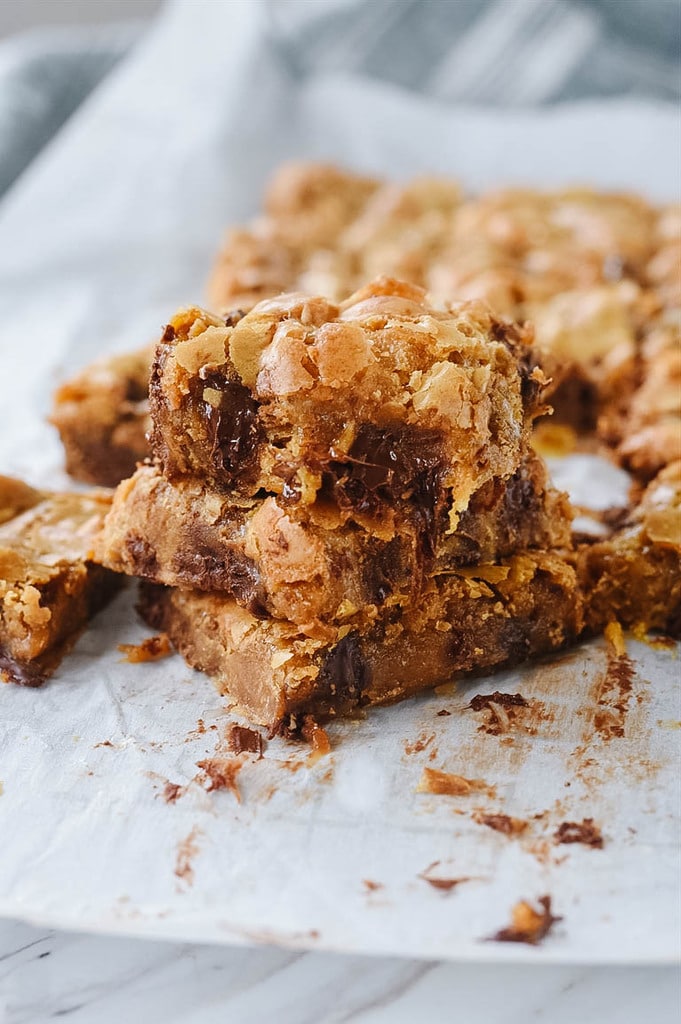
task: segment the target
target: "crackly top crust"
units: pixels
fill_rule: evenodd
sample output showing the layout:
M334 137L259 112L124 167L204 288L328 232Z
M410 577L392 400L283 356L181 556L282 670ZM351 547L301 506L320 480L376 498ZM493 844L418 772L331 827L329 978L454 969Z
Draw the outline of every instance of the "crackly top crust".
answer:
M429 304L422 289L382 277L338 305L322 298L290 293L262 303L235 323L194 308L179 313L170 323L158 347L151 381L152 449L170 478L196 473L214 484L253 494L261 488L295 502L311 503L324 491L361 521L411 498L426 509L446 498L455 514L466 507L471 494L489 478L510 475L517 468L533 417L540 411L544 380L530 345L530 332L493 317L485 306L469 303L438 310Z

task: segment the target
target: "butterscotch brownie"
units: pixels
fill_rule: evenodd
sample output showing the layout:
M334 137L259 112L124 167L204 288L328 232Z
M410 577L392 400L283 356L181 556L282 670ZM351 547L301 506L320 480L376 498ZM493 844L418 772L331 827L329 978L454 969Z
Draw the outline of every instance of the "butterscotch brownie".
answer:
M144 349L135 353L110 357L97 361L57 390L50 421L58 428L65 450L67 471L77 480L113 487L122 479L132 474L138 461L143 460L148 453L146 434L150 426L148 414L148 388L152 350Z
M150 384L151 447L169 480L194 475L213 486L252 496L263 490L293 504L308 505L321 498L334 501L344 516L378 533L392 534L394 509L407 506L420 516L427 536L442 505L450 507L452 530L474 491L491 478L509 476L517 469L535 417L542 409L543 376L528 342L532 335L511 323L496 319L483 305L467 304L439 310L429 305L422 290L385 277L372 283L339 306L325 299L290 293L260 304L235 323L191 307L172 318L158 346Z
M648 485L639 503L625 522L610 537L592 544L583 545L578 552L577 565L580 582L584 595L587 628L592 632L600 632L609 622L618 621L623 627L645 630L660 630L681 639L681 461L668 466Z
M19 511L17 496L23 495L22 503L31 502L25 511L6 519L0 527L0 678L30 686L40 684L51 674L88 619L106 602L118 584L120 578L91 561L93 543L111 503L109 493L32 495L17 482L0 477L0 509Z
M188 663L212 676L220 692L226 694L252 720L273 730L297 731L306 713L321 719L367 705L391 703L453 678L452 674L513 663L560 648L578 635L582 626L581 604L574 571L563 559L549 552L517 554L506 562L462 570L457 574L435 578L416 606L409 609L387 603L376 621L362 630L322 627L312 634L280 620L258 618L226 596L161 587L154 584L143 584L140 611L152 628L165 631Z
M492 479L475 492L452 533L446 509L442 510L432 538L432 551L426 549L417 518L405 514L391 536L377 537L352 524L344 525L337 509L331 504L289 504L276 497L241 499L210 489L191 478L170 483L155 466L140 466L133 478L120 484L98 544L97 557L111 569L169 585L209 591L228 591L244 606L304 625L317 619L353 623L372 618L389 597L399 595L404 602L414 601L431 576L475 563L496 561L521 548L555 548L570 545L571 510L566 495L551 488L543 461L528 453L509 480Z

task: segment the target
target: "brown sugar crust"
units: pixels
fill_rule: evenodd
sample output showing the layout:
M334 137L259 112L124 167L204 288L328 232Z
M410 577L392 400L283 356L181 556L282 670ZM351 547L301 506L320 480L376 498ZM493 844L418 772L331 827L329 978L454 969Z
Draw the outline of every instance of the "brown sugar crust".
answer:
M453 516L466 508L474 490L493 478L511 475L516 469L534 417L542 410L543 376L529 344L532 336L515 325L495 319L484 306L470 304L439 310L429 305L421 289L382 277L338 305L325 300L292 293L261 303L234 325L195 308L179 313L170 323L158 347L150 387L153 453L170 479L196 474L212 484L250 497L262 489L291 503L312 504L320 497L331 498L347 518L377 531L393 508L407 506L422 516L425 533L442 505L449 504Z
M6 680L28 685L39 685L55 668L86 622L112 595L119 581L115 574L91 562L94 539L110 506L110 496L103 491L89 494L45 495L30 508L0 525L0 672ZM0 485L0 503L3 490Z
M288 622L258 618L231 599L216 595L143 584L140 611L151 627L165 631L188 663L212 676L218 689L232 700L252 721L276 730L295 731L308 713L318 721L367 705L391 703L451 679L455 673L514 663L558 649L576 637L582 628L582 613L575 573L562 558L547 552L527 552L500 563L480 567L469 573L435 578L415 607L386 606L375 622L362 629L320 627L307 633Z
M585 600L587 629L594 633L602 631L610 622L618 622L624 627L639 630L658 630L681 639L681 461L665 467L648 486L627 521L607 539L581 546L577 553L577 568Z
M386 600L414 601L431 576L482 562L494 562L519 548L554 548L570 546L571 511L565 495L550 487L544 463L530 452L509 480L491 480L474 493L467 509L460 514L456 530L448 533L449 519L445 508L433 536L432 551L424 549L419 518L404 516L391 536L376 536L355 525L347 525L332 504L289 504L277 498L241 499L212 490L191 479L168 482L156 467L144 466L119 486L97 547L97 558L111 569L172 586L230 592L241 605L304 625L319 620L355 623L374 618Z
M152 353L148 348L139 352L102 359L59 388L55 394L51 422L57 427L65 450L67 471L78 480L103 486L114 486L122 479L132 474L138 461L144 460L148 453L146 434L150 427L148 412L148 386Z

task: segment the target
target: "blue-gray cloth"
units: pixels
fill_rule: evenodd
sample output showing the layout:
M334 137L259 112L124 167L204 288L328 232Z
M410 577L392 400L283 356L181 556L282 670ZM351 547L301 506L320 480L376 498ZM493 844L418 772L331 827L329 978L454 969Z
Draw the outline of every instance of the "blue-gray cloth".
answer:
M360 72L452 103L517 106L556 103L590 97L634 95L676 102L681 101L681 0L254 0L265 7L267 31L292 72L300 77L321 69ZM93 29L82 28L35 32L9 39L0 45L0 195L4 193L97 85L127 53L146 26L136 23Z

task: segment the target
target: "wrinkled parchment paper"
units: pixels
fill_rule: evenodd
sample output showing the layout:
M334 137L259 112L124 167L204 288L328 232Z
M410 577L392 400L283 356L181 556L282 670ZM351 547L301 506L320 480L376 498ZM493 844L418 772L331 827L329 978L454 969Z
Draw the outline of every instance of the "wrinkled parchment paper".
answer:
M307 749L271 742L262 760L246 758L237 779L241 803L230 789L209 793L197 762L225 754L229 713L208 682L174 657L151 664L123 664L116 646L149 635L135 617L132 587L98 618L50 683L40 691L0 687L0 914L56 926L227 943L273 942L304 947L441 958L663 962L679 956L679 663L676 652L628 641L636 671L630 694L611 688L604 642L593 642L548 662L476 680L331 728L332 753L310 765ZM640 189L653 198L673 198L680 178L678 112L634 103L582 105L512 115L437 106L368 81L332 76L296 83L280 57L269 50L255 3L196 0L171 7L154 31L81 110L0 206L0 468L44 485L66 486L58 441L44 420L55 383L100 352L134 348L154 336L176 305L197 300L224 227L254 213L265 177L280 159L295 155L328 158L395 177L428 170L457 175L471 190L511 182L547 185L574 181ZM540 949L481 941L509 923L511 905L546 894L562 919ZM615 504L624 482L587 459L553 467L557 477L601 504ZM473 695L496 690L522 693L531 704L508 722L465 708ZM438 797L415 792L425 766L481 781L466 797ZM592 817L603 833L603 849L554 843L559 824ZM513 839L479 822L493 812L527 820L523 834ZM599 700L625 734L605 741L594 718ZM182 788L169 803L167 782ZM426 879L458 881L447 888Z

